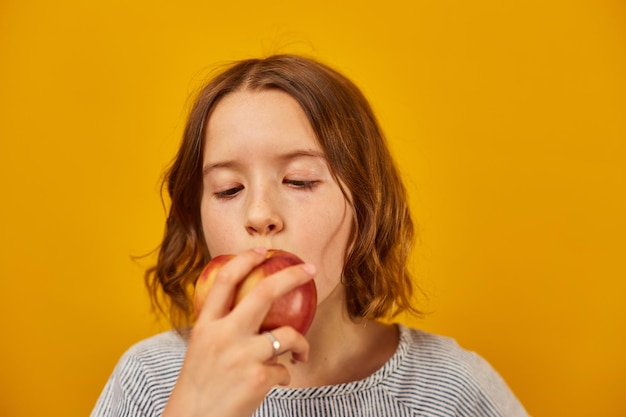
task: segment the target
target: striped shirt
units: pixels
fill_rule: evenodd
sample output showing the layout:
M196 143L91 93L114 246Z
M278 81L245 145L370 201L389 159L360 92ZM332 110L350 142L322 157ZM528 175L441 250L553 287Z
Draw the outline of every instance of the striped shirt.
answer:
M324 416L359 417L473 416L488 417L509 417L528 416L523 407L497 372L479 355L463 349L452 339L399 325L400 331L400 342L395 353L381 368L365 379L337 385L307 388L273 388L253 417L320 417ZM186 342L171 330L140 342L123 355L109 379L90 417L155 417L161 415L179 374L186 350Z

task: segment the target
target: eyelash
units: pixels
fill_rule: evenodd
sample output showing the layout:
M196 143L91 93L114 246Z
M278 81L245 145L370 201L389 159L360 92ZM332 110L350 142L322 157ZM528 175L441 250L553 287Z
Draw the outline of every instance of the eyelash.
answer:
M229 199L234 198L239 191L243 190L243 186L236 186L238 187L231 188L223 191L217 192L214 194L215 198L220 199L226 200Z
M283 183L288 185L296 189L307 190L311 190L317 185L319 181L295 180L284 180ZM222 191L214 193L215 198L225 200L231 199L235 197L240 191L245 188L242 186L238 186Z
M310 190L314 188L318 183L318 181L296 180L284 180L283 182L295 188L306 190Z

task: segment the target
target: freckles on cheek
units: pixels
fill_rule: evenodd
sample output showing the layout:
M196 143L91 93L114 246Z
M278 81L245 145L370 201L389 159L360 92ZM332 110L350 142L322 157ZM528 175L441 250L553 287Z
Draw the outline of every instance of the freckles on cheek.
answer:
M234 240L234 227L228 223L228 218L221 215L214 210L208 211L209 210L203 212L202 217L202 224L205 241L210 254L214 256L225 253L230 253L232 252L231 248Z
M207 225L204 230L204 235L208 250L211 256L215 256L228 253L234 253L232 248L234 239L232 238L233 234L228 228L212 227L212 225Z

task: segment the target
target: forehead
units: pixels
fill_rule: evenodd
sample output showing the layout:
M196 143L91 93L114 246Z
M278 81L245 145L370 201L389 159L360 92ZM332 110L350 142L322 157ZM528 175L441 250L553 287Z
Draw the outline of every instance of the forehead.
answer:
M280 90L270 90L254 91L244 90L228 94L219 101L209 116L207 121L205 134L205 157L219 157L224 154L230 154L240 152L258 152L260 157L269 151L280 151L285 154L300 151L321 153L321 148L314 131L305 113L297 101L290 95Z

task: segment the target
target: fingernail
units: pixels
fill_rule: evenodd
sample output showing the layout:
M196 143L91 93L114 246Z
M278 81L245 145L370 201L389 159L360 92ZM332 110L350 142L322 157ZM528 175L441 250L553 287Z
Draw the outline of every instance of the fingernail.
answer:
M316 269L314 265L306 263L302 265L302 269L309 274L313 275L314 274L316 273Z
M262 255L266 255L267 251L267 248L259 247L253 249L254 251Z

